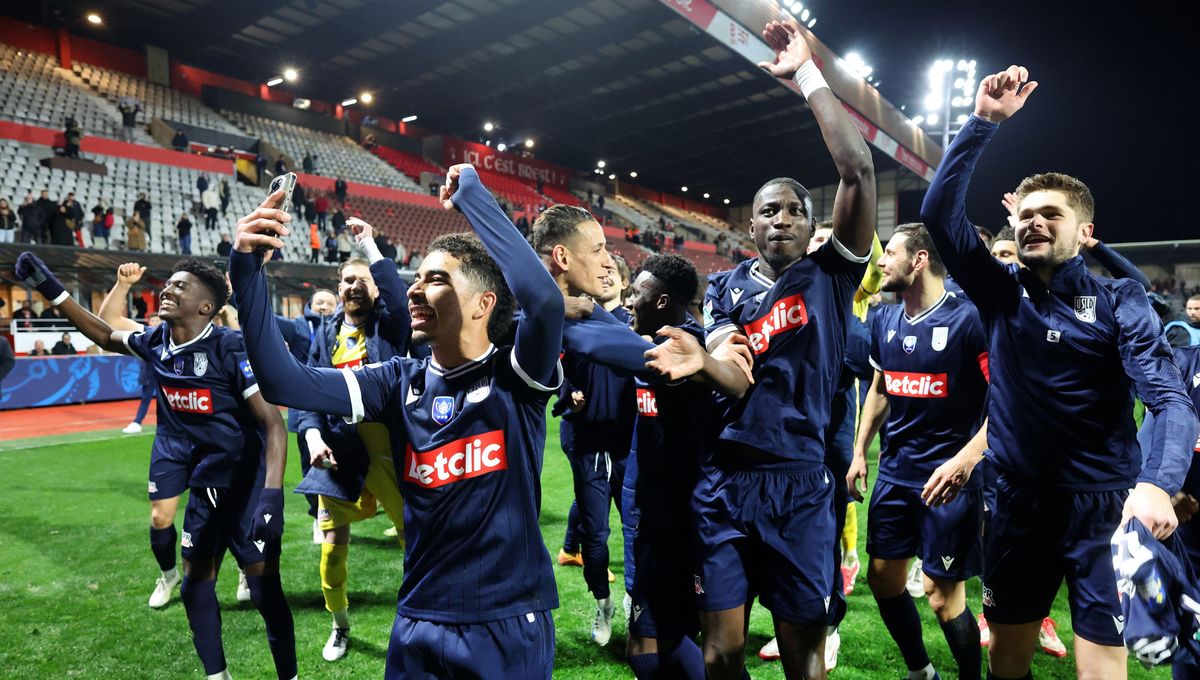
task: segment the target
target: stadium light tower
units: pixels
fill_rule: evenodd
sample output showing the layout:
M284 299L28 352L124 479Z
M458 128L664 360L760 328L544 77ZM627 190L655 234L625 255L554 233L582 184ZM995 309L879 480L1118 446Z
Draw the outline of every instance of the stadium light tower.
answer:
M919 125L924 125L931 130L941 130L943 150L948 146L951 136L960 130L973 103L976 84L976 61L961 59L939 59L929 68L928 75L930 89L923 101L925 115L913 117L912 122Z

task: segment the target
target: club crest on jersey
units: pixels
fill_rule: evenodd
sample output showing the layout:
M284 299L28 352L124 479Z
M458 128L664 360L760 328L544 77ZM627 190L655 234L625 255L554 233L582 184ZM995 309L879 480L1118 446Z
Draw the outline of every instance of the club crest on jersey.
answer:
M184 361L183 357L175 357L173 363L173 369L176 374L182 376L184 373Z
M944 350L947 344L948 338L948 327L942 326L933 328L931 340L932 349L939 352Z
M439 396L434 398L432 406L432 416L434 421L440 425L444 425L450 421L453 416L454 408L454 398L450 396Z
M906 354L912 354L915 350L917 340L916 336L910 335L904 337L902 347Z
M206 353L200 352L193 353L193 364L194 376L201 377L206 374L208 366L208 358Z
M1097 296L1076 296L1074 299L1074 312L1079 320L1089 323L1094 323L1096 319L1096 312Z
M469 403L479 403L486 399L490 392L490 383L488 379L483 379L475 384L468 392L465 399Z
M890 343L895 336L897 332L896 330L892 329L890 329L887 334L887 337L886 342Z

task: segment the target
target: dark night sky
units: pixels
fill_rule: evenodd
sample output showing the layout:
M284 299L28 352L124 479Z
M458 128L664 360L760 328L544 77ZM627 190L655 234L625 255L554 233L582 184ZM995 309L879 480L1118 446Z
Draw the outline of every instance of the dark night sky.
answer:
M856 50L875 68L884 96L897 105L908 104L908 114L919 112L929 64L939 57L973 57L978 61L977 78L1015 63L1027 66L1039 86L1022 112L1001 127L980 164L969 198L972 218L983 225L1003 224L999 195L1033 172L1056 170L1082 178L1096 195L1096 237L1112 242L1200 238L1200 231L1187 206L1197 193L1190 156L1197 147L1192 129L1196 111L1184 111L1185 100L1195 102L1195 55L1185 55L1184 47L1195 39L1185 34L1183 17L1171 12L1124 14L1116 3L1058 1L1003 3L931 1L912 2L816 0L809 4L819 18L814 32L840 55Z

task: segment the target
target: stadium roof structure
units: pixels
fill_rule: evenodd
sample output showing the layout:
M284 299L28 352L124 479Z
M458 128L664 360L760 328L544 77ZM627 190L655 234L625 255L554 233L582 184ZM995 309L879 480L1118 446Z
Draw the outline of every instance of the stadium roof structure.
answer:
M759 37L765 21L782 17L781 5L772 0L262 0L251 3L205 0L109 0L103 4L104 26L95 37L138 49L147 42L167 46L173 59L260 84L291 67L300 72L296 96L335 102L369 91L374 95L371 111L394 119L416 114L422 127L475 140L504 141L515 150L527 137L535 140L536 157L587 172L603 159L605 170L625 179L635 170L638 184L674 193L689 186L689 199L709 191L714 202L726 198L745 203L764 180L786 174L814 187L837 181L816 123L798 89L759 70L754 62L774 56ZM867 83L837 65L841 60L819 41L819 26L812 48L834 92L853 112L875 155L877 168L906 167L928 180L942 150ZM94 5L87 0L62 0L52 4L66 11L89 12ZM495 121L499 130L483 133L484 121Z

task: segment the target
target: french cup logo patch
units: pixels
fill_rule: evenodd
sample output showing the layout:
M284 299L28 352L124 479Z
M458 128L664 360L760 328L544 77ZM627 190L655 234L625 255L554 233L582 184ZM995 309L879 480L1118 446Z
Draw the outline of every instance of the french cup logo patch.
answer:
M434 421L440 425L444 425L448 423L453 416L454 408L454 399L450 396L439 396L434 398L432 409L432 416Z

